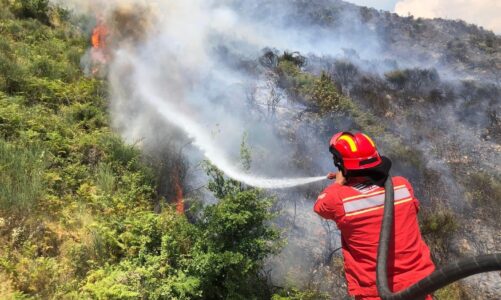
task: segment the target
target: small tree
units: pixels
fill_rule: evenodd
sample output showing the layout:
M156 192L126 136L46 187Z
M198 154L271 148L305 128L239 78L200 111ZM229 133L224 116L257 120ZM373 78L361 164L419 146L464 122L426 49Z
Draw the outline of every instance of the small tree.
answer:
M190 269L191 273L201 280L201 288L204 299L240 299L269 298L269 288L265 279L261 272L266 257L277 250L276 241L279 236L277 231L268 224L272 216L269 210L272 200L265 197L256 190L248 190L244 191L235 191L219 201L216 205L205 208L204 217L198 225L203 232L196 245Z
M266 197L258 190L246 188L235 180L225 178L224 174L214 166L207 163L207 172L210 177L209 188L220 199L217 204L206 207L197 225L201 233L201 237L197 241L193 255L193 259L189 265L190 274L200 279L203 299L255 299L270 298L271 292L266 280L261 272L266 257L278 250L277 241L279 237L279 232L268 223L274 215L270 211L273 199ZM244 142L243 148L247 149ZM243 155L244 161L247 155Z

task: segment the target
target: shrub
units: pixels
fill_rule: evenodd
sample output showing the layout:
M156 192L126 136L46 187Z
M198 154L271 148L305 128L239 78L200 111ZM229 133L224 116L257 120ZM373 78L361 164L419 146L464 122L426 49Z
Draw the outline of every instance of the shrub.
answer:
M119 136L115 135L106 135L101 137L100 143L104 149L104 151L106 154L106 161L112 162L115 167L120 167L124 168L131 167L136 170L141 168L140 159L140 153L138 149L132 145L128 145L123 142Z
M386 83L382 80L378 78L369 76L361 76L360 80L354 85L352 95L355 98L360 100L367 104L371 113L375 113L376 115L388 117L387 113L391 111L392 107L391 103L392 99L391 93Z
M437 71L434 69L425 69L413 68L415 69L395 70L384 74L386 79L386 80L392 84L394 88L399 90L403 90L407 93L414 94L418 94L436 88L440 82L440 78Z
M348 61L342 60L337 60L334 65L334 77L336 80L336 82L339 82L344 90L348 94L359 73L358 67L357 67L352 63Z
M0 53L0 91L4 91L9 94L13 94L21 91L25 84L25 72L16 62L16 60L9 56L2 53Z
M403 89L409 79L408 74L401 70L395 70L384 74L385 77L387 81L391 83L396 89Z
M452 212L444 209L438 209L440 210L429 211L422 213L421 224L422 235L433 235L443 237L448 236L458 228L458 225L455 217Z
M278 62L279 58L276 50L266 48L262 51L263 53L259 59L259 62L264 66L270 68L274 68L278 66Z
M16 276L16 287L22 292L31 295L35 295L39 298L44 299L48 298L54 291L55 285L58 280L59 272L62 271L54 258L41 257L33 260L24 259L18 264L18 268Z
M12 10L17 17L22 18L31 18L36 19L45 24L49 24L49 0L14 0L12 4Z
M268 287L265 280L260 274L265 258L270 254L275 252L277 246L273 242L278 239L278 232L267 224L272 216L268 210L271 204L271 199L266 199L253 189L241 192L231 193L217 204L206 208L201 221L198 225L203 233L196 243L192 261L189 268L191 274L195 274L200 280L204 298L208 299L223 298L239 299L252 298L260 299L269 297Z
M410 147L402 143L395 140L387 147L387 156L391 158L395 165L399 166L400 169L412 169L420 171L423 171L425 166L424 165L425 159L420 151L416 150L416 148Z
M90 131L101 128L105 126L107 122L106 118L103 112L100 108L95 105L91 103L85 103L83 104L77 103L72 105L69 109L69 115L72 122L78 124L78 127L86 131Z
M306 58L303 56L298 52L289 52L285 51L283 55L280 57L279 58L279 62L286 61L290 62L299 68L305 66L306 62Z
M347 110L349 106L348 100L337 90L330 76L323 72L319 78L316 78L311 86L307 86L301 91L305 94L305 98L312 102L315 105L319 107L320 113L324 113L342 110Z
M110 227L95 227L94 256L106 262L117 262L90 271L83 288L83 294L89 297L101 297L113 299L141 298L154 299L177 298L205 299L226 298L269 298L267 282L259 275L265 258L276 250L274 242L278 237L278 233L267 224L272 215L268 211L271 199L264 198L260 193L254 190L242 191L238 188L227 195L217 203L205 208L198 223L190 224L184 217L175 215L169 208L159 215L151 212L139 212L119 222L112 222Z
M477 172L469 175L469 180L465 182L468 192L467 196L473 203L474 207L484 207L489 208L484 211L490 216L497 217L497 215L501 209L501 181L493 175L488 174L483 172Z
M453 234L459 227L456 217L452 211L444 207L439 206L432 208L422 209L419 215L420 219L420 226L423 236L427 243L436 262L439 264L444 261L447 261L449 240L453 235Z

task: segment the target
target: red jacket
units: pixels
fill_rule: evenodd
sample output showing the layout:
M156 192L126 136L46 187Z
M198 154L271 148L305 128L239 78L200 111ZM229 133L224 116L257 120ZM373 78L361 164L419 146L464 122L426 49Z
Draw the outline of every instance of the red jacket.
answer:
M341 233L344 264L349 294L355 296L375 297L378 295L376 285L376 270L377 250L384 203L384 188L364 182L351 180L345 185L333 184L327 187L319 196L314 207L315 212L327 219L331 219L335 221ZM422 239L418 224L417 215L419 208L419 202L414 196L413 189L409 182L403 177L392 177L395 194L395 223L394 242L390 243L389 249L393 249L388 256L388 272L390 288L394 291L398 291L413 284L433 272L435 268L430 256L430 251Z

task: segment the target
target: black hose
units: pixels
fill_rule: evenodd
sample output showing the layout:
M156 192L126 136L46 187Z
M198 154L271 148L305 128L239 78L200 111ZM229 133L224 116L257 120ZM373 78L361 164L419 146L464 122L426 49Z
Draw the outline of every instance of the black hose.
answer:
M377 272L377 287L379 295L383 300L399 300L422 299L427 295L451 283L472 275L485 272L501 270L501 253L498 253L462 259L435 271L431 274L413 285L401 291L394 293L389 289L387 273L387 261L389 244L391 237L392 228L394 224L394 191L391 176L388 176L385 182L385 194L384 209L378 248L376 274Z

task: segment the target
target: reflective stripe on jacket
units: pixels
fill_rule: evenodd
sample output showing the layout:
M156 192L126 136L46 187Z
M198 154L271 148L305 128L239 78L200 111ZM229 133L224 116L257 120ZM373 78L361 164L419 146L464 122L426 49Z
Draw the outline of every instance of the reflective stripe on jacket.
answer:
M333 184L326 188L319 196L314 207L315 212L321 216L335 221L341 233L346 278L350 295L373 297L377 297L376 278L376 270L377 250L384 203L384 188L364 182L349 181L346 185ZM395 196L395 223L393 235L394 239L390 244L390 252L388 256L388 272L390 288L394 291L402 290L430 274L435 268L430 256L430 252L423 240L420 232L417 217L419 202L414 196L412 186L404 177L392 177Z

